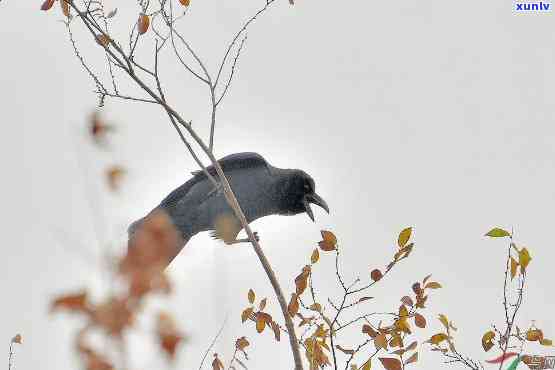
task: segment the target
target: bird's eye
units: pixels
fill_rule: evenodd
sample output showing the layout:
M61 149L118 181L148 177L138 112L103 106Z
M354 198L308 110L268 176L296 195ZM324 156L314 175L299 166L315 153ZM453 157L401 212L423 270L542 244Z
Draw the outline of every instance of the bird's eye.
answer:
M310 185L308 184L304 184L305 191L306 190L310 190Z

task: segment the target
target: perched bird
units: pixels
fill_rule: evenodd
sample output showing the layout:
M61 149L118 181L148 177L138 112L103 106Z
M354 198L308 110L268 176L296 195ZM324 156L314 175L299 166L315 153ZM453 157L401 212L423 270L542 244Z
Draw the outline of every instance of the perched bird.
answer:
M271 166L263 157L256 153L246 152L228 155L218 161L222 168L241 207L249 223L264 216L275 215L293 215L306 212L314 222L314 214L311 208L311 202L329 212L328 204L315 192L315 182L307 173L298 169L282 169ZM222 191L218 191L203 171L192 172L193 177L168 195L150 214L161 210L167 214L182 238L170 260L170 263L193 235L205 231L211 231L214 238L223 240L227 245L248 240L236 238L243 227L228 204ZM148 216L133 223L129 228L130 240L135 231ZM216 169L211 165L206 170L217 179Z

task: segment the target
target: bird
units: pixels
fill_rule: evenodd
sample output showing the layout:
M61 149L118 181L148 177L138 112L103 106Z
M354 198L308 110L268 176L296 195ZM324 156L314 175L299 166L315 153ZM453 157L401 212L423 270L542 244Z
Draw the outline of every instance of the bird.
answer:
M259 153L249 152L229 154L218 161L243 211L248 223L263 217L274 215L284 215L288 216L306 213L314 223L315 219L311 204L319 206L329 214L329 208L326 201L315 192L315 180L301 169L285 169L272 166ZM163 211L169 218L181 238L171 255L168 264L174 259L193 236L201 232L210 231L213 238L221 240L228 245L250 241L247 239L236 239L243 227L229 205L222 191L216 188L204 171L194 171L191 178L168 195L146 216L132 223L128 229L130 242L136 231L150 215ZM205 170L217 179L216 169L211 165Z

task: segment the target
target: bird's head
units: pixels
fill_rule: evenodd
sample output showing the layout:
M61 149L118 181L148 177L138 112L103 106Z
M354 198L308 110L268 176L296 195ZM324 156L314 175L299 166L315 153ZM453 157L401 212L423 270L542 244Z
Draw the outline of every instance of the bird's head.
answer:
M287 178L285 189L285 214L297 214L306 212L313 222L314 220L314 214L310 204L317 205L329 213L329 208L325 200L318 195L315 191L315 183L311 176L300 170L292 170Z

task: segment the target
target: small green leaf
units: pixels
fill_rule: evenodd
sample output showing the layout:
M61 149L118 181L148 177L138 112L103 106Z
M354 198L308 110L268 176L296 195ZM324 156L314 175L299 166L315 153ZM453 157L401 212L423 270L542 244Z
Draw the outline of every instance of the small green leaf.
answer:
M511 236L511 234L505 230L500 228L494 228L484 235L491 237L506 237Z

